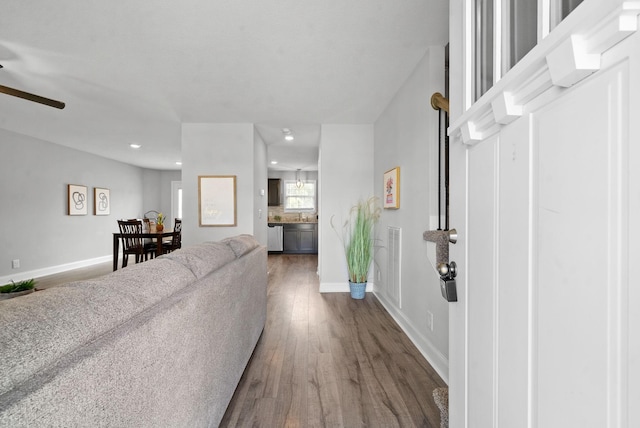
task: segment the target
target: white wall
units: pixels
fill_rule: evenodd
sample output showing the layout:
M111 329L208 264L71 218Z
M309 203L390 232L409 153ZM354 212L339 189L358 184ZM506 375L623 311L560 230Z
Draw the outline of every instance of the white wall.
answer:
M330 217L335 216L335 223L339 227L347 217L350 209L361 199L367 199L374 195L373 182L373 125L322 125L320 145L319 202L319 256L320 292L335 291L349 292L347 271L343 247L336 233L330 226Z
M182 153L183 217L183 247L206 241L217 241L226 237L242 234L255 234L254 222L257 210L254 197L255 173L254 155L255 145L253 125L249 123L231 124L193 123L182 125ZM237 225L232 227L200 227L198 208L198 179L199 175L236 175L236 203ZM264 181L266 182L266 160L265 163ZM264 226L266 231L266 219Z
M112 233L118 230L116 219L140 217L147 210L158 205L163 193L155 180L145 180L146 176L158 177L161 183L167 177L179 176L179 171L158 172L143 169L30 137L0 129L0 157L3 165L0 169L0 211L2 244L0 248L0 283L45 275L108 260L112 258ZM86 185L88 192L89 214L85 216L67 216L67 188L68 184ZM111 190L111 214L107 216L93 216L93 187L103 187ZM20 269L12 269L10 262L15 259L20 259ZM170 185L164 193L170 194Z
M143 182L144 192L142 196L143 200L143 214L150 210L161 212L166 216L169 227L173 227L173 218L171 218L171 181L181 181L181 170L167 171L143 169Z
M377 265L380 269L380 281L376 273L376 295L442 377L446 380L448 376L448 304L440 295L439 278L428 255L428 249L434 245L423 240L422 233L435 227L429 223L437 211L437 147L438 113L430 107L429 100L434 92L444 93L444 47L431 47L412 74L375 123L374 179L376 196L383 198L383 173L394 167L400 166L400 208L396 210L384 210L379 223L378 234L383 248L376 253ZM392 294L387 291L388 260L387 241L387 230L389 226L401 228L402 238L401 285L400 301L396 302ZM433 332L427 323L428 312L433 313Z
M268 184L267 161L267 149L266 145L259 134L254 128L254 219L254 230L253 235L262 245L267 245L268 201Z

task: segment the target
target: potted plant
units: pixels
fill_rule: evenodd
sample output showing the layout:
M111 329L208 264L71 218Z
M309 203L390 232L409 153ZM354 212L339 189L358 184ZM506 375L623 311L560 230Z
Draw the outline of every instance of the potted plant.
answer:
M352 299L364 299L366 287L368 277L369 269L373 260L375 239L373 234L375 225L379 219L381 210L377 203L377 198L373 197L365 201L360 201L350 210L349 217L343 225L342 235L339 234L345 253L349 277L349 282ZM333 224L333 216L330 222L332 227L337 231Z
M12 281L11 284L7 284L0 287L0 300L4 300L16 297L34 292L35 290L34 288L36 283L34 279L30 279L17 282Z
M165 219L163 214L162 213L158 213L157 219L156 222L156 231L160 232L163 231L164 225L164 221Z

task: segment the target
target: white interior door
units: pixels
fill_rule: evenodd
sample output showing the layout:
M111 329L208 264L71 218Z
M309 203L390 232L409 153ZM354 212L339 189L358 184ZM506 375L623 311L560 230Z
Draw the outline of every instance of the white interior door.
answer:
M171 184L171 200L172 220L177 218L182 219L182 181L172 181Z
M602 39L606 22L621 23L630 2L620 2L624 7L611 9L605 16L593 17L602 27L594 27L592 41L599 40L598 67L587 74L584 70L569 70L560 84L548 69L564 40L538 51L543 62L531 62L531 72L520 79L530 86L508 83L487 93L491 99L482 106L476 106L451 125L451 225L459 231L459 242L451 248L451 258L458 263L458 301L450 306L450 427L640 427L640 286L640 143L640 34L634 31L620 35L618 29ZM521 100L510 113L501 108L502 100ZM635 21L640 11L636 4Z

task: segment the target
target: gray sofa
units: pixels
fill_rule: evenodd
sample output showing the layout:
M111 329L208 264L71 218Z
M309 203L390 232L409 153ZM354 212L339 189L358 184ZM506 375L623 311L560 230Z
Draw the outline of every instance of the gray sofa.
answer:
M93 280L76 282L0 302L0 427L100 427L207 427L219 424L264 327L266 318L267 251L248 234L220 241L198 244Z

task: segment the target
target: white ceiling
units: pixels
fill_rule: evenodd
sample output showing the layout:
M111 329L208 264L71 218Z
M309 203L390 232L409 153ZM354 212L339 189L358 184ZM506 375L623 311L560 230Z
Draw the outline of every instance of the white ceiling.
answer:
M0 127L9 130L147 168L176 169L175 161L180 159L181 122L253 123L284 169L306 168L307 158L287 159L296 150L307 153L312 140L317 148L320 123L373 123L417 64L428 46L445 44L448 37L448 0L171 0L1 0L0 27L0 84L66 102L66 109L60 110L0 94ZM282 127L292 128L298 149L282 149ZM129 143L143 144L139 151L130 150Z
M309 171L313 171L318 169L318 149L320 138L320 125L290 124L290 123L285 126L258 124L255 125L257 131L265 142L267 142L268 160L269 163L268 168L272 170L289 171L294 171L298 169ZM285 141L283 129L288 129L294 141ZM278 162L274 165L272 162Z

